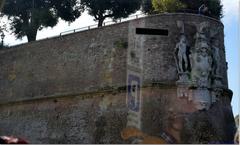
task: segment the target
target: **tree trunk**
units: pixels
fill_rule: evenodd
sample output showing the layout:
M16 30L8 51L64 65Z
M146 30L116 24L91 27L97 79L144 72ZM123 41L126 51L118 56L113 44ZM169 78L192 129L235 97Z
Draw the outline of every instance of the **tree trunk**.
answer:
M103 21L104 23L105 18L99 18L98 23L98 27L102 27L103 25Z
M29 42L36 41L37 32L39 27L35 22L37 21L35 21L37 17L37 16L34 10L35 10L33 5L33 8L30 13L31 17L30 18L30 23L27 18L27 22L29 22L28 24L28 28L26 33L28 41Z
M37 31L37 29L33 29L25 35L27 35L28 42L36 41Z

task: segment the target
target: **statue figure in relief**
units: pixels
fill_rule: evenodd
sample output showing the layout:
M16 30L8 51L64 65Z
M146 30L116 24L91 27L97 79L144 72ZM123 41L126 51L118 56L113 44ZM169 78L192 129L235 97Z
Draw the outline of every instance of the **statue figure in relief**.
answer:
M188 63L187 52L187 43L186 36L182 34L180 37L180 41L176 44L175 51L176 56L177 60L178 69L179 73L182 73L187 71L189 62Z

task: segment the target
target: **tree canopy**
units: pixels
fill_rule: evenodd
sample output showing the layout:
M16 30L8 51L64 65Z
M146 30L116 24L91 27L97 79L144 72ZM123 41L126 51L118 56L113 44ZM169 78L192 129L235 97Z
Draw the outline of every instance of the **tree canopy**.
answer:
M1 0L0 3L0 11L1 11L3 6L5 2L5 0Z
M219 19L223 17L223 5L221 4L221 0L193 0L195 1L191 0L179 0L187 6L186 9L191 10L196 12L194 13L198 12L200 6L204 4L208 9L208 11L203 14L214 18Z
M152 0L152 3L153 7L156 11L160 13L167 12L175 12L180 9L182 9L186 7L183 3L178 0Z
M28 41L35 41L36 39L37 31L40 30L45 27L53 27L58 23L58 19L60 18L64 20L69 22L73 22L75 19L79 17L81 13L80 6L77 0L6 0L5 3L2 13L7 16L10 21L10 30L14 33L17 38L21 38L25 36L27 36Z
M105 19L108 18L116 19L120 18L124 18L128 17L131 13L135 13L136 11L140 9L141 4L141 0L81 0L81 5L87 10L90 15L94 17L97 22L98 20L98 26L100 27L102 26Z
M152 3L152 0L142 0L141 9L143 13L151 15L149 14L152 14L156 13L154 10Z
M198 13L199 7L203 5L204 4L208 9L208 11L203 14L217 19L218 19L222 18L223 14L222 16L223 7L221 3L221 0L143 0L142 7L142 11L148 14L160 13L169 12L179 12L194 13Z

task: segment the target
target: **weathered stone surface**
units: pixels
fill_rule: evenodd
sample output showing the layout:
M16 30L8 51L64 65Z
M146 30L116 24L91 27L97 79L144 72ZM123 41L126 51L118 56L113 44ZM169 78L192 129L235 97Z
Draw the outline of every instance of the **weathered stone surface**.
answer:
M180 127L174 121L174 117L181 115L183 126L176 134L182 135L179 142L188 143L229 142L233 140L234 122L230 106L231 96L228 90L226 60L225 58L223 24L216 20L201 16L189 14L165 14L142 18L122 23L60 37L30 43L13 47L7 50L0 50L0 127L0 135L10 135L21 136L27 139L32 143L127 143L121 137L121 131L126 127L128 119L128 110L126 100L127 60L129 47L135 46L129 40L140 37L129 35L130 31L134 31L139 27L168 30L168 36L152 35L144 35L137 39L136 48L141 47L142 52L137 52L142 55L142 83L141 94L141 130L146 134L159 137L160 132L171 129L173 125ZM207 110L198 111L192 99L177 96L178 89L176 83L179 79L174 55L174 49L179 41L180 31L177 21L183 21L185 26L185 34L190 46L194 46L195 42L194 36L197 31L196 26L202 22L208 21L211 28L219 28L220 34L215 38L219 40L219 66L218 70L223 82L222 91L216 97L216 102ZM204 129L212 127L211 138L206 137L201 138ZM139 56L133 52L131 56Z
M0 124L1 128L0 133L2 135L9 135L20 136L27 139L32 143L112 143L121 142L120 132L126 123L125 94L121 93L115 95L106 93L106 95L102 94L86 95L72 97L68 96L61 98L41 100L5 105L1 106ZM106 110L101 110L101 105L105 97L110 102L106 104Z
M126 55L127 50L126 45L122 46L118 44L126 44L128 41L128 28L130 22L123 23L73 34L61 37L26 44L14 47L8 50L2 50L0 53L0 63L1 67L0 76L0 88L1 92L0 96L1 102L12 101L55 95L70 94L95 91L112 86L117 87L125 86L126 76ZM210 20L205 17L197 17L193 15L170 14L168 15L152 16L135 20L132 21L136 23L144 21L146 28L165 29L169 30L169 36L144 35L143 69L144 71L143 79L145 83L155 81L166 83L172 83L176 81L177 77L177 72L173 55L174 49L178 39L179 31L177 27L177 20L185 21L186 25L187 37L191 46L194 46L194 40L192 37L196 31L191 27L203 21L210 21L211 27L221 27L223 32L223 25L217 21ZM218 36L221 47L221 74L223 75L225 87L227 87L227 82L226 67L223 38L223 34ZM132 29L136 29L133 25Z

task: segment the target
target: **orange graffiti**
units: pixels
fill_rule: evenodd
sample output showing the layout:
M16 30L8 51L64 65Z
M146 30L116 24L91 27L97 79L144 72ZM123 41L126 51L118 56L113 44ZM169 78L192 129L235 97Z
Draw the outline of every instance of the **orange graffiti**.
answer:
M150 136L144 133L138 129L133 127L130 127L123 129L121 133L121 136L123 140L127 140L134 137L136 138L140 138L143 140L139 143L142 144L167 144L167 142L163 139L158 137Z

